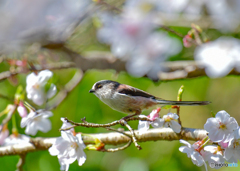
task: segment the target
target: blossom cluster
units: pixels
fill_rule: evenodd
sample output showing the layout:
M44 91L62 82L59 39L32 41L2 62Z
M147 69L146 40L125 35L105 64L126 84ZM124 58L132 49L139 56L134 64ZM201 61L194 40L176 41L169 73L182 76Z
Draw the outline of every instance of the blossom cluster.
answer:
M49 98L53 97L56 93L57 90L55 85L49 81L53 76L52 72L48 70L43 70L37 74L33 73L29 74L26 79L27 85L26 87L27 97L32 100L35 104L40 105L41 105ZM27 112L26 108L21 101L19 102L18 111L19 113L22 118L21 122L21 126L22 128L26 127L25 133L31 135L36 135L37 131L39 130L43 132L47 132L52 129L51 128L51 123L49 119L47 119L53 115L51 111L41 110L34 110L30 108L29 107L30 112L27 116Z
M127 61L126 64L126 68L129 73L135 76L141 76L148 75L151 79L156 79L158 71L165 70L160 64L165 61L170 57L177 54L181 51L182 46L178 40L157 29L161 27L164 23L164 19L172 20L176 20L181 17L188 20L195 20L199 19L206 9L216 28L223 32L232 31L238 27L240 23L237 19L237 16L240 16L240 3L236 0L229 1L225 0L200 1L196 0L167 1L163 0L127 0L124 5L119 15L115 15L111 13L98 13L102 22L102 27L99 28L98 33L98 38L100 42L110 44L111 46L111 52L117 57ZM210 77L221 77L226 75L234 68L239 70L239 45L240 40L228 37L223 37L211 42L202 44L202 42L196 42L198 46L194 56L196 61L200 61L206 69L206 74ZM194 41L188 35L183 38L183 43L185 47L190 47Z
M181 126L176 120L179 118L177 114L172 113L168 113L168 114L163 116L161 119L159 113L161 109L159 107L158 109L154 109L147 117L144 115L140 115L139 117L143 118L145 117L151 120L152 121L139 121L138 130L140 133L141 134L143 133L149 129L150 125L152 125L152 127L157 128L164 127L168 127L172 128L174 132L179 133L181 130Z
M26 126L25 133L28 135L36 135L38 131L44 132L45 133L51 130L52 126L49 117L53 116L53 112L41 109L36 110L32 107L28 103L24 102L24 91L18 91L15 95L15 103L18 105L17 110L21 118L20 128L25 128ZM36 74L37 73L32 73L28 75L26 80L27 84L26 88L27 96L31 100L38 105L42 105L47 99L53 97L56 93L56 87L53 83L49 83L49 80L52 78L53 74L50 70L44 70ZM19 134L15 127L14 127L11 135L9 137L9 131L6 124L1 126L0 139L0 145L9 145L18 144L22 143L29 142L29 136ZM1 113L7 114L14 109L13 105L8 105L6 109ZM29 114L28 112L29 109Z
M70 164L74 162L77 159L80 166L84 163L86 159L86 155L83 150L85 149L85 145L82 139L81 134L76 134L73 128L69 130L61 132L61 137L58 137L49 150L50 154L58 157L61 166L60 170L68 170ZM25 133L29 135L36 135L38 131L45 132L43 133L50 131L52 127L49 117L53 116L53 112L41 109L36 110L29 104L24 100L24 91L20 87L15 94L15 103L18 105L17 110L22 119L20 124L21 128L25 128ZM27 84L26 89L27 97L32 100L35 104L40 105L44 104L45 101L55 95L56 91L56 87L53 83L49 82L53 75L51 71L47 70L43 70L37 74L36 73L32 73L28 75L26 80ZM26 135L19 134L16 128L11 129L13 134L9 135L9 131L6 124L0 127L0 145L5 146L17 144L24 144L30 141L30 137ZM13 105L8 105L6 109L1 113L6 114L15 109L14 108ZM67 128L72 125L68 123L62 118L63 123L62 128Z
M196 142L192 145L186 141L180 139L180 142L186 145L179 148L180 151L187 154L188 157L191 158L192 162L198 166L205 165L207 171L207 167L206 162L208 162L210 167L217 169L221 167L224 162L237 163L240 158L240 129L238 124L235 118L231 117L227 112L223 110L218 112L215 116L215 118L209 118L205 124L204 129L208 132L208 136L202 140ZM206 145L210 140L215 144L212 145Z

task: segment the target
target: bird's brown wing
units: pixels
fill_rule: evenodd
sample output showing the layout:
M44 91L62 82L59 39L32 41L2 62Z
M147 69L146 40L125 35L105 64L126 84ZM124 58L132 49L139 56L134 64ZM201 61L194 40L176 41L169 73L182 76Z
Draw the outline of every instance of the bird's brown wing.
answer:
M136 88L123 84L121 84L120 86L119 84L118 90L117 88L118 93L127 95L132 96L139 96L148 98L152 98L155 99L156 97L146 92Z

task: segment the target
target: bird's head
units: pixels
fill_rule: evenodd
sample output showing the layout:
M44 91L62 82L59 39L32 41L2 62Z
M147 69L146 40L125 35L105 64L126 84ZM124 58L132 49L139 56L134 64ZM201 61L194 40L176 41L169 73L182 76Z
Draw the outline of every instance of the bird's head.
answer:
M120 83L114 81L108 80L102 80L97 82L93 85L93 86L91 90L90 89L89 93L94 93L97 97L102 98L104 96L113 94L116 89L117 89L120 84Z

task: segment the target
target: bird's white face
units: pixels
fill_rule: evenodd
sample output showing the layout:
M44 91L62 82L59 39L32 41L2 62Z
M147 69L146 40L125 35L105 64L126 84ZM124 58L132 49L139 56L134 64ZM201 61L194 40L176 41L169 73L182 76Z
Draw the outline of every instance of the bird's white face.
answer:
M106 80L103 80L96 82L93 86L91 90L88 92L95 94L98 98L104 102L105 102L106 99L111 99L111 97L113 93L113 89L112 89L114 82L113 82Z

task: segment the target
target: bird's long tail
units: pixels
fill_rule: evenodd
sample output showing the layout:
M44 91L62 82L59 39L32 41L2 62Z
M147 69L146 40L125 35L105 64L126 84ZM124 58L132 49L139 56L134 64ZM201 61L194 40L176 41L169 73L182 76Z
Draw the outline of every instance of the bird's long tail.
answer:
M185 106L192 106L203 105L207 105L211 103L212 102L206 101L173 101L163 100L157 99L157 103L159 104L166 105L170 105Z

